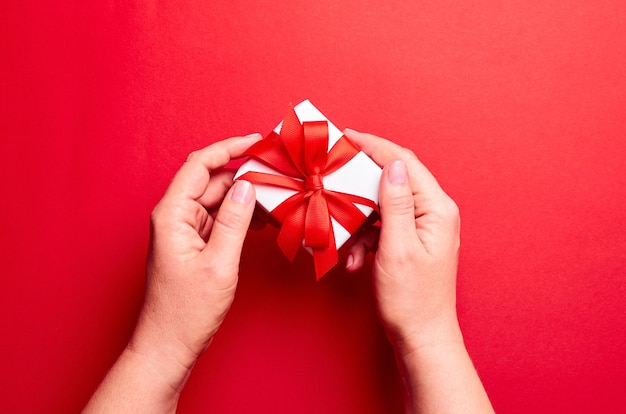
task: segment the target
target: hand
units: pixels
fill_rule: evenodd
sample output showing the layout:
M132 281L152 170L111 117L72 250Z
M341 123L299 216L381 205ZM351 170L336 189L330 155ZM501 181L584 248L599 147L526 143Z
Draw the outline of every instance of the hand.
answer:
M380 236L373 271L373 282L379 313L394 348L405 388L407 413L492 413L493 409L465 348L456 313L456 278L458 259L460 224L458 208L451 198L441 189L436 180L412 152L382 138L346 129L343 133L384 169L381 177L379 197L381 216ZM365 252L374 248L378 236L370 232L365 234L352 245L347 265L348 271L362 268Z
M147 265L147 280L145 300L135 331L128 345L84 409L84 413L118 413L153 412L174 413L183 387L199 354L204 351L222 322L232 302L237 284L241 248L254 211L255 193L251 184L244 181L233 183L233 173L221 169L232 159L241 156L247 148L262 138L258 133L247 136L232 138L214 144L191 154L175 176L162 199L154 209L151 220L151 243Z
M244 181L233 183L233 171L219 170L232 159L241 156L246 149L261 138L258 133L247 137L227 139L190 154L186 162L177 173L162 199L154 209L151 219L151 245L147 265L147 284L145 301L131 346L135 351L150 354L155 345L164 348L184 366L191 366L199 354L204 351L223 320L232 302L237 284L241 249L254 209L255 194L252 186Z
M412 152L384 139L368 134L345 129L344 134L377 163L384 167L380 185L381 228L373 271L373 280L380 317L392 342L404 352L426 345L462 341L456 315L456 278L458 259L460 224L458 208L454 202L441 188L433 176ZM379 235L366 232L351 248L347 269L354 272L362 266L365 253L375 247Z

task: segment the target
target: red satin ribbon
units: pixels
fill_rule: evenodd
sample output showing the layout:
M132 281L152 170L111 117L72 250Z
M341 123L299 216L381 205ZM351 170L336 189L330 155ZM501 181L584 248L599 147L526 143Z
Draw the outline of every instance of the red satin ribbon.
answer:
M353 203L361 204L378 211L376 203L366 198L346 193L328 190L323 187L323 176L337 170L355 156L360 151L343 136L336 143L328 152L328 125L326 121L305 122L301 124L293 108L290 106L285 117L279 134L273 132L248 150L247 155L269 166L283 175L278 175L249 171L238 178L258 184L265 184L293 190L297 192L277 206L270 214L282 224L278 239L279 246L289 260L293 260L302 243L313 250L316 275L318 280L338 262L338 257L334 234L331 222L331 216L352 235L367 218Z

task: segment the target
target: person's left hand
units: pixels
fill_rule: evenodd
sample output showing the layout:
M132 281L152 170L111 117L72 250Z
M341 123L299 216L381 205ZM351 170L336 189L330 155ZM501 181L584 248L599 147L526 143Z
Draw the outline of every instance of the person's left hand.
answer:
M255 193L251 184L245 181L233 182L233 171L220 170L232 159L239 157L253 144L262 138L258 133L247 136L227 139L190 154L187 160L175 176L162 199L154 209L151 219L151 241L147 267L146 297L135 332L129 346L134 351L148 358L162 363L173 358L175 363L189 370L200 353L204 351L222 322L233 300L237 284L241 249L254 211Z

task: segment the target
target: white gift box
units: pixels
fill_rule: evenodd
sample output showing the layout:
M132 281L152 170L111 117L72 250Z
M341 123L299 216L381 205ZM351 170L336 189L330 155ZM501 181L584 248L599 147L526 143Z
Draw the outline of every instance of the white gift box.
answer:
M324 188L328 190L356 195L371 200L378 205L378 193L380 178L382 171L380 167L363 152L359 152L354 157L337 170L322 177ZM264 184L254 183L258 205L271 215L275 208L288 198L297 193L296 191ZM328 151L343 136L342 132L334 125L309 101L305 100L294 107L295 112L300 122L321 121L328 121ZM235 175L235 179L250 171L279 175L284 175L267 165L254 159L249 159L239 169ZM352 235L331 216L331 221L335 239L336 249L339 249ZM367 217L373 213L372 207L354 203L354 205ZM273 131L279 135L282 125L282 120Z

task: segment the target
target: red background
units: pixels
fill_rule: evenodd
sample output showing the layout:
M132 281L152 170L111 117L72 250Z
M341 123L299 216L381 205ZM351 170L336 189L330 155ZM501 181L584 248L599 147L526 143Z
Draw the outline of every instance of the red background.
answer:
M463 224L458 290L459 315L469 351L497 411L509 413L546 412L620 412L626 404L626 303L626 211L626 115L626 5L620 1L347 1L311 2L240 1L224 2L83 2L4 1L0 6L0 244L1 248L0 307L0 392L4 412L76 412L81 408L128 340L141 303L150 211L189 152L226 137L258 131L267 134L281 118L288 103L310 98L336 125L376 133L414 150L460 206ZM289 266L274 244L275 229L249 235L244 251L240 285L233 308L208 353L201 358L182 396L179 412L401 413L401 388L392 352L376 317L368 272L350 276L338 268L316 284L310 259L305 253Z

